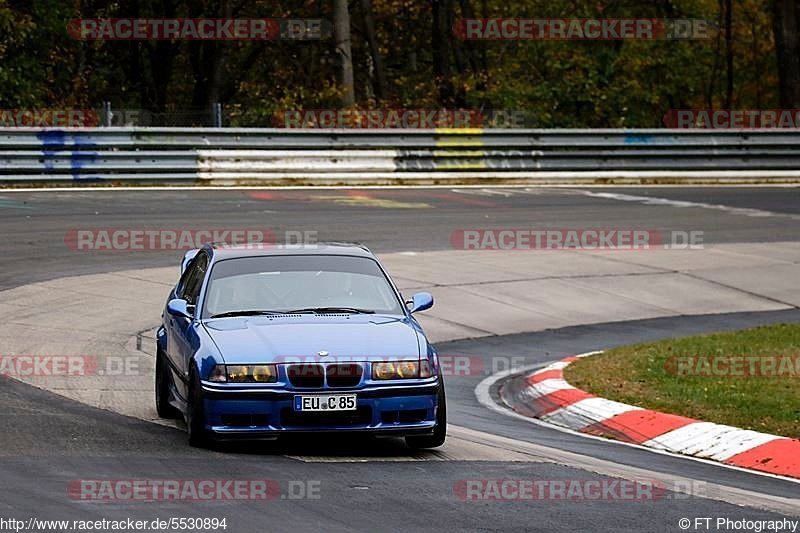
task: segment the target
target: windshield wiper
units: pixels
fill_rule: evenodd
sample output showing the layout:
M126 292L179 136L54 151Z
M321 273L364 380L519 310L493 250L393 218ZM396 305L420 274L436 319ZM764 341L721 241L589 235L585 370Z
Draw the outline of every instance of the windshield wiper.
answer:
M348 307L316 307L312 308L306 308L289 311L286 314L313 313L319 314L338 313L365 314L373 314L376 312L371 310Z
M237 311L232 311L213 315L209 318L221 318L230 317L247 316L270 315L282 315L286 313L280 311L264 310L241 310Z

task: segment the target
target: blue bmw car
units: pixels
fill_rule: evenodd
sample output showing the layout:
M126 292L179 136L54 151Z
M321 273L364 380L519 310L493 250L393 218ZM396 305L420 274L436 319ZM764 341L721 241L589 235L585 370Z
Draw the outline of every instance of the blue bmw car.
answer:
M270 439L289 433L316 432L353 432L404 437L410 448L432 448L444 444L446 431L445 391L436 353L413 314L433 306L432 295L421 291L406 302L375 256L365 247L353 244L328 243L313 245L210 245L185 253L179 281L169 295L157 335L155 398L159 417L185 419L191 445L204 446L211 441L237 438Z

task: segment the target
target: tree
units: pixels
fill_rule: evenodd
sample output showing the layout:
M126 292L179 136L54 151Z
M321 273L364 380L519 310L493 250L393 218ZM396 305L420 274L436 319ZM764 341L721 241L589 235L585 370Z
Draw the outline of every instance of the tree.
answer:
M800 109L800 36L797 31L800 24L800 2L796 0L773 0L772 4L773 18L773 28L778 68L779 82L780 106L785 109Z
M364 23L365 33L369 46L372 65L374 71L375 87L377 96L381 100L385 99L387 95L387 85L385 71L382 56L376 35L374 18L372 10L372 0L361 0L361 6L362 16Z
M355 103L353 65L350 32L350 18L347 0L335 0L334 5L334 31L336 50L340 65L340 87L343 92L341 104L345 107L351 106Z

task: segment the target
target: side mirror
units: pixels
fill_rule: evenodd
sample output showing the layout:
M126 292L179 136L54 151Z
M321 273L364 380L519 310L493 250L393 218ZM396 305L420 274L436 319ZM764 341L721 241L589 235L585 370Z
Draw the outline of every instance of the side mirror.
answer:
M410 312L413 313L426 310L432 307L434 302L433 297L429 292L420 292L415 294L414 294L409 302L407 302L411 304Z
M174 317L192 319L192 314L190 313L188 304L186 300L176 298L169 301L167 305L167 313Z

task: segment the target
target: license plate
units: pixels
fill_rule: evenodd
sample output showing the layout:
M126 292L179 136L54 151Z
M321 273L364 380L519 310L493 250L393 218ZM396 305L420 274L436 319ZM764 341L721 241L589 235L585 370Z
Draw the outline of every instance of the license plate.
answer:
M356 394L339 394L337 395L298 395L294 397L294 403L295 411L302 412L348 411L354 411L357 407Z

